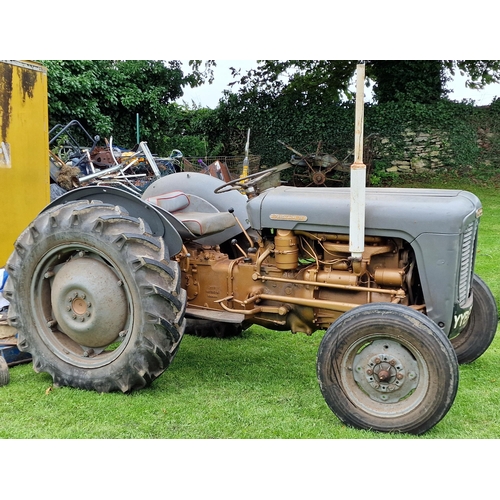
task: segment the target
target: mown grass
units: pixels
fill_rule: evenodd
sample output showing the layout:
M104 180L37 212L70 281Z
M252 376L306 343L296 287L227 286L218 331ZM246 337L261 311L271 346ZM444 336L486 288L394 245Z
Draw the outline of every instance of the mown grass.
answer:
M47 374L35 374L30 364L11 367L11 382L0 389L0 439L252 439L420 439L490 439L500 437L500 380L498 370L500 355L500 339L498 335L487 352L472 364L460 366L460 385L454 405L442 421L423 436L390 435L352 429L342 424L328 408L320 393L315 372L316 353L323 333L317 332L311 336L273 331L254 326L237 338L221 340L185 336L173 365L149 388L129 395L117 394L100 394L69 388L52 388L52 380ZM476 271L487 282L498 301L500 294L499 258L500 208L497 189L493 186L476 185L455 179L452 183L442 179L439 186L465 188L477 194L483 200L484 214L481 224Z

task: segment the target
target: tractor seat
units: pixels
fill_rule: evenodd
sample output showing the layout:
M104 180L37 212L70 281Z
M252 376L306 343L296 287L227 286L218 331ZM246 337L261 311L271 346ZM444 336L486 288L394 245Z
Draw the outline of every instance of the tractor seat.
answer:
M201 212L182 212L174 214L193 234L200 237L220 232L235 225L235 220L233 215L228 212L207 213Z
M197 237L201 237L220 232L232 227L236 224L234 216L228 212L221 212L209 202L198 196L184 193L180 191L173 191L160 195L147 198L147 201L164 209L171 213L188 228L190 232Z

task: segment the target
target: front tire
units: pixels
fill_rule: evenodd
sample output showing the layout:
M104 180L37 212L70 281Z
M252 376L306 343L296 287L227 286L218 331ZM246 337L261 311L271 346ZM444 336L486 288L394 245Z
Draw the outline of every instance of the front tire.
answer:
M164 240L151 236L149 228L143 220L131 217L121 208L99 202L77 201L53 207L39 215L19 237L7 265L9 276L4 295L10 300L9 323L18 330L18 349L32 353L34 371L50 373L55 386L67 386L104 392L118 391L127 392L147 386L167 369L176 353L184 332L185 293L180 287L180 270L178 264L170 260Z
M317 369L321 392L331 410L345 423L356 428L388 432L401 432L420 434L430 429L444 417L453 403L458 385L458 362L454 351L445 335L428 317L405 306L392 304L375 303L359 306L344 314L329 327L319 347L317 363Z
M473 299L473 304L471 314L468 322L465 328L456 336L451 339L451 343L455 350L459 363L463 364L472 362L478 358L488 349L494 338L498 324L498 312L495 298L486 284L479 276L474 275L472 287Z

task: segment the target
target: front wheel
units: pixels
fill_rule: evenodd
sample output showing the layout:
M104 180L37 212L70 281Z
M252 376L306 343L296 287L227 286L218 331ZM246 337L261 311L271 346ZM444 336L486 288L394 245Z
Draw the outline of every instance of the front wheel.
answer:
M497 329L498 321L498 312L495 298L488 287L480 277L474 274L472 286L473 300L472 310L466 327L456 336L451 339L451 343L455 350L458 360L460 364L470 363L478 358L488 349L494 338Z
M317 362L317 371L321 391L330 409L345 423L356 428L388 432L401 432L420 434L430 429L444 417L453 403L458 385L458 362L454 351L449 341L443 333L428 317L405 306L381 303L375 303L359 306L343 315L329 327L319 347Z
M170 259L163 239L153 237L149 228L143 220L131 217L121 208L99 202L77 201L53 207L39 215L19 237L7 265L9 277L4 293L10 302L8 322L17 329L19 349L32 354L34 371L50 373L55 386L69 386L101 392L119 391L127 392L147 386L167 369L177 351L185 326L185 292L180 287L180 270L178 264Z

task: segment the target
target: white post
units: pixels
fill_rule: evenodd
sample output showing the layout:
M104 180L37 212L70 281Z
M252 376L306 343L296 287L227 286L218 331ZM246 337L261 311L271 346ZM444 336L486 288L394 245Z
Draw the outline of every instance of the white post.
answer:
M354 260L361 260L364 249L365 223L365 197L366 175L366 167L363 161L363 138L364 116L364 91L365 69L364 63L357 65L357 84L356 97L355 120L355 141L354 162L351 166L350 173L350 229L349 250Z

